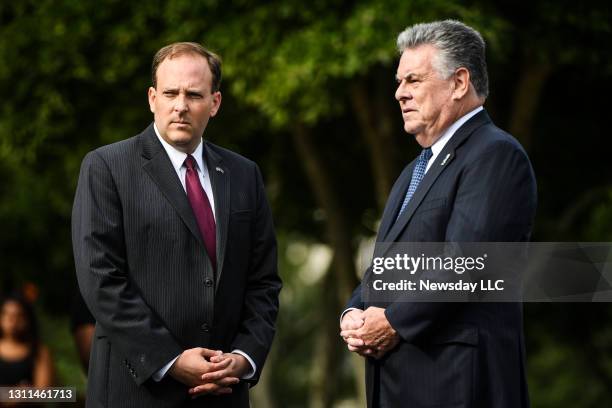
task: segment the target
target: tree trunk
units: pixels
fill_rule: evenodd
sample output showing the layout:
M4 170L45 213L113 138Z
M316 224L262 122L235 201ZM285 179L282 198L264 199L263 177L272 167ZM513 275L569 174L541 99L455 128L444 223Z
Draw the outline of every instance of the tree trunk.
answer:
M346 301L358 283L354 263L354 249L351 243L352 239L349 226L335 189L332 185L326 166L319 154L318 150L313 146L312 135L305 126L299 124L294 127L293 137L297 152L306 174L317 203L324 212L326 219L326 237L334 253L335 274L338 279L338 296L340 300Z
M372 169L374 176L377 206L381 214L394 181L397 176L396 171L395 150L393 128L393 120L388 102L383 99L391 96L382 93L378 86L373 92L369 92L367 82L363 79L351 87L351 99L353 110L361 129L362 134L369 148ZM373 98L376 102L372 103Z
M337 194L323 160L313 144L312 133L304 125L296 124L292 133L297 153L305 172L311 189L320 208L324 210L326 217L326 238L334 254L331 270L327 272L323 282L323 289L324 300L321 306L323 322L317 336L312 371L312 389L310 405L313 408L326 408L332 406L338 388L336 371L340 365L342 356L340 352L342 344L338 335L339 331L338 316L332 311L340 311L358 283L354 262L355 251L353 247L349 225ZM358 388L362 402L365 394L364 386ZM355 378L357 387L363 383L363 377Z
M320 306L323 311L322 315L326 317L319 327L315 341L315 351L313 355L310 376L311 390L309 404L309 408L333 408L337 395L339 374L343 356L342 351L344 344L339 337L338 316L333 314L329 315L329 311L340 310L344 304L339 302L336 294L338 290L338 282L335 275L328 272L324 278ZM335 267L335 259L331 266L331 271Z
M533 123L540 101L543 88L552 70L551 64L538 62L536 58L527 53L521 72L521 76L516 88L510 120L508 127L511 134L518 139L528 152L532 144L533 132Z

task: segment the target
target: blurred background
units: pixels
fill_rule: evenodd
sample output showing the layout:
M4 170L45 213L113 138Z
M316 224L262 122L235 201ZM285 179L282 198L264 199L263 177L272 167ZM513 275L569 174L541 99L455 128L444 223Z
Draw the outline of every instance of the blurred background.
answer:
M538 179L539 204L533 241L612 241L612 166L610 158L610 112L612 92L612 13L607 1L533 1L369 0L355 1L325 0L245 1L189 0L128 2L116 0L26 0L0 3L0 294L25 288L38 314L41 340L50 348L58 385L75 385L82 395L86 381L77 357L69 317L76 307L71 300L76 287L70 236L70 212L81 159L93 148L135 135L152 121L146 98L152 55L162 46L175 41L199 41L224 59L221 112L206 129L205 138L254 159L262 168L278 234L280 272L284 281L277 336L260 384L252 390L253 407L363 407L363 363L346 351L338 334L338 316L364 270L363 259L373 239L389 189L402 168L417 155L418 145L402 129L402 119L395 99L396 35L412 23L455 17L480 30L487 42L491 93L485 105L495 123L516 136L529 153ZM532 406L540 408L612 406L612 309L610 304L526 304L525 309L529 383Z

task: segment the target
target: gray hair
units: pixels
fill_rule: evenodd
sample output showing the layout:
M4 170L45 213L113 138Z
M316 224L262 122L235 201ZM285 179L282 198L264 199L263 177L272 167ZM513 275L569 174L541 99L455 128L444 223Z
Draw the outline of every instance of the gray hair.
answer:
M485 56L485 41L479 32L461 22L454 20L445 20L413 25L400 33L397 39L397 46L400 53L408 49L428 44L438 49L438 53L432 62L435 70L444 78L448 78L459 68L463 67L469 71L471 81L478 95L484 98L488 97L488 81L487 66Z

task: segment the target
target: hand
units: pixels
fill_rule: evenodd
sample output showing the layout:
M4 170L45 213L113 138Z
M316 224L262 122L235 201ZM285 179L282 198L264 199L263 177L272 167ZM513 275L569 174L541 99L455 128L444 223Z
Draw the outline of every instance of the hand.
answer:
M217 371L210 371L202 375L200 379L205 383L194 387L188 391L193 396L197 396L204 393L209 389L212 383L224 387L219 390L210 392L215 395L231 393L230 385L238 383L240 378L247 374L253 368L245 357L236 353L226 353L224 354L216 355L210 358L211 363L219 364L222 363L228 364L225 368Z
M399 334L393 328L388 321L384 313L386 309L375 307L370 307L360 315L364 319L364 323L360 328L343 330L341 334L346 340L350 350L355 351L362 355L371 356L378 359L383 356L397 345L400 339Z
M359 309L353 309L343 315L340 325L341 331L341 335L346 343L349 351L358 353L363 356L373 355L373 351L369 348L364 346L363 342L361 340L353 338L348 335L342 335L342 333L346 333L347 331L356 330L362 327L364 323L363 314L363 310Z
M229 361L216 361L214 362L206 360L222 354L220 350L212 350L204 348L194 348L183 351L171 367L168 373L176 380L190 387L193 387L202 384L201 376L205 373L221 370L225 369L230 363ZM211 386L206 388L206 392L219 392L228 387L223 385L211 384Z
M363 315L363 310L359 309L353 309L344 314L341 321L340 326L341 330L351 330L358 329L363 326L364 322L362 315Z

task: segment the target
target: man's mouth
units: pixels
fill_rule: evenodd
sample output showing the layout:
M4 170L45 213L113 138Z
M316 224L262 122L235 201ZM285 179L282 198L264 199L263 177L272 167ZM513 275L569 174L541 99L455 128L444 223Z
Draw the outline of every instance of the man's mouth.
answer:
M402 109L402 115L404 118L408 116L411 112L415 112L417 110L411 109Z

